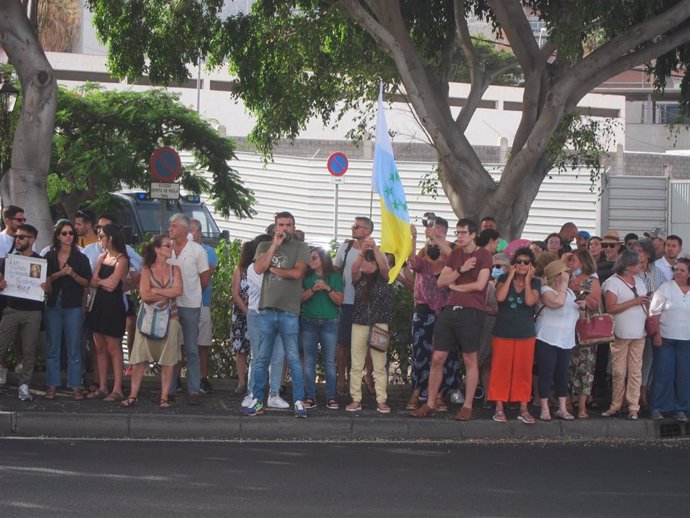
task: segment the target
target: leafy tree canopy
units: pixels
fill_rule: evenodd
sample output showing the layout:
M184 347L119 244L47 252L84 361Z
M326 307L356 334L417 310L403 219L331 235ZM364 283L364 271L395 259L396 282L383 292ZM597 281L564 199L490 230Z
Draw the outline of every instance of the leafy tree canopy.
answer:
M388 91L400 85L438 152L440 181L456 213L476 218L493 214L506 237L519 236L538 188L556 161L562 142L582 140L563 138L579 127L575 106L588 92L612 76L645 63L662 89L671 70L686 70L690 56L690 0L426 0L259 0L249 13L219 20L223 0L209 0L169 2L162 0L87 0L101 38L108 44L110 65L116 76L133 79L147 73L154 82L176 81L188 75L187 65L201 53L212 66L226 63L236 78L233 91L252 112L258 122L250 136L262 151L269 152L277 138L297 136L311 117L319 117L326 123L336 122L346 108L360 108L366 99L374 99L380 79ZM522 116L499 184L492 180L464 134L488 86L507 73L514 73L517 62L524 78ZM484 58L469 31L468 19L486 20L509 45L516 63L490 63ZM471 90L458 115L451 114L448 81L456 78L462 62L470 75ZM527 17L532 12L547 25L546 45L539 47ZM681 85L682 111L690 112L687 75Z
M195 112L179 103L177 95L158 89L141 92L101 90L97 85L89 84L77 90L59 89L49 188L51 202L61 202L69 215L81 203L87 201L96 205L106 205L110 193L121 189L123 185L148 190L151 180L148 160L155 148L168 145L180 151L190 151L195 161L191 165L183 166L182 188L194 193L208 193L212 198L216 210L226 217L232 210L239 218L252 215L253 195L243 184L228 162L235 157L232 142L218 134L212 126ZM212 180L208 181L203 175L210 172Z

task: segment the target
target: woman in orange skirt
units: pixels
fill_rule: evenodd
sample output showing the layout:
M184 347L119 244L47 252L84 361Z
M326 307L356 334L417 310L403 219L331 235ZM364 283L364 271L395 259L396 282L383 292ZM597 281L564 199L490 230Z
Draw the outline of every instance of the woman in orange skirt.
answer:
M510 272L499 277L496 286L496 298L498 302L498 314L493 332L492 351L492 373L489 386L488 399L497 402L493 419L498 422L507 422L504 407L504 402L520 402L519 420L526 424L532 424L536 421L529 411L527 406L531 396L532 370L535 341L534 309L539 299L540 281L534 278L534 254L529 248L519 248L512 258Z

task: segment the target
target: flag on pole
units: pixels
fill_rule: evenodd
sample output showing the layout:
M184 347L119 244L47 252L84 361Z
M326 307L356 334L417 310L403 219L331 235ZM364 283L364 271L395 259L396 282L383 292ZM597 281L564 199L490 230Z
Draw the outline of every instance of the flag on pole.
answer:
M375 142L375 153L372 180L372 189L379 194L381 210L381 237L380 248L382 252L394 254L396 264L389 270L389 283L393 283L412 249L410 222L405 193L393 155L392 145L384 114L382 96L383 84L379 89Z

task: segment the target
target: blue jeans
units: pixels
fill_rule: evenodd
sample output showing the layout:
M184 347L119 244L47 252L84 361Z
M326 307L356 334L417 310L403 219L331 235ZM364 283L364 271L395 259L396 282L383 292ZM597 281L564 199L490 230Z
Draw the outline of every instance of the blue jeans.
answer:
M690 340L679 340L662 338L662 347L653 347L653 378L650 399L651 410L658 410L662 412L681 411L690 411Z
M201 308L178 307L178 317L182 328L187 372L188 395L198 395L200 392L200 362L198 346L198 341L199 323L201 316ZM174 394L177 388L177 378L174 376L171 385L170 393Z
M48 387L57 387L61 385L61 351L63 332L67 353L67 371L68 375L67 386L77 388L81 385L82 367L82 336L83 316L81 307L71 308L62 308L59 297L54 307L45 306L44 320L48 341L48 346L46 358L47 382Z
M251 357L249 365L248 384L248 391L253 394L254 393L253 386L255 360L258 356L260 332L259 327L259 312L254 310L249 310L247 317L248 332L250 343L250 353ZM282 378L283 367L285 355L280 335L277 335L275 341L269 369L269 395L279 395Z
M323 319L301 318L301 340L304 358L304 369L305 391L307 399L316 399L316 365L318 344L321 344L326 375L326 396L327 400L335 399L336 393L336 376L335 357L338 334L338 319Z
M292 377L293 395L293 401L304 401L304 393L303 372L299 354L298 338L299 334L299 317L295 314L268 309L262 309L259 313L259 349L254 366L253 385L252 389L254 397L261 402L264 398L264 391L269 363L272 357L276 337L281 336L286 359Z

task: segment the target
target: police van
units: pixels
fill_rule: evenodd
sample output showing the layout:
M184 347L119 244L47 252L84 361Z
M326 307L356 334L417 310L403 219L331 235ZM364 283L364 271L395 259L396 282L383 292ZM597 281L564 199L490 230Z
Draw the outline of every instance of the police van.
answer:
M115 215L125 234L126 240L129 244L138 244L145 240L147 236L168 233L168 220L173 214L181 212L193 219L197 219L201 223L202 241L213 247L217 246L221 239L229 241L228 230L220 230L206 204L201 201L199 195L182 195L178 200L165 200L151 199L147 192L123 191L113 194L120 203Z

